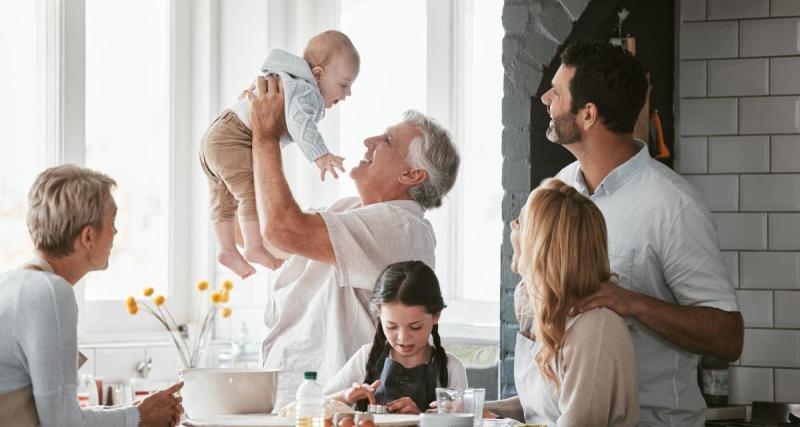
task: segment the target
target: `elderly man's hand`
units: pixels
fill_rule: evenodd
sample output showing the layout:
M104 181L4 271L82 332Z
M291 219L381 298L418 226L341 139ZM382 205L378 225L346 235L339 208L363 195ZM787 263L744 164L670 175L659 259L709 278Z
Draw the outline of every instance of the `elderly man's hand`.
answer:
M271 75L266 77L259 76L256 83L256 94L248 93L248 98L250 101L250 120L254 141L264 139L278 143L281 137L287 131L285 117L285 112L283 88L278 76Z

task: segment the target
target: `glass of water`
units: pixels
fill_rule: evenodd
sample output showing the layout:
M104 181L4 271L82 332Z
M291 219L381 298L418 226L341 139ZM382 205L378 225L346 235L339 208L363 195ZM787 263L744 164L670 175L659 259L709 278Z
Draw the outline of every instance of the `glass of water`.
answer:
M437 412L441 414L444 413L462 413L473 414L473 424L479 427L482 423L485 394L485 389L481 388L455 389L447 388L436 388L437 406Z

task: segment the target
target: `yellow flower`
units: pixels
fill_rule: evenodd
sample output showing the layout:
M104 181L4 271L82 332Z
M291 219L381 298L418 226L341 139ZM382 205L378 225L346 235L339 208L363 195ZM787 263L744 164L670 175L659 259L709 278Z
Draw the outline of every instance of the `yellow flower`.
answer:
M213 303L217 303L221 302L222 298L222 294L219 292L212 292L211 295L211 300Z
M232 290L234 285L232 281L230 280L225 280L222 285L224 289L228 291Z
M232 309L228 307L224 307L226 308L223 308L222 313L223 318L226 318L230 316L232 312Z
M154 304L158 306L162 305L165 301L165 297L162 295L157 295L153 300Z
M227 303L229 299L229 292L230 291L226 290L222 292L222 296L221 301L223 303Z
M126 299L126 306L127 310L131 315L135 315L138 311L138 308L137 303L134 297L131 296Z
M143 293L145 297L149 297L154 294L154 289L151 287L149 287L144 289Z
M207 281L203 280L197 283L196 287L200 292L207 290L209 285Z

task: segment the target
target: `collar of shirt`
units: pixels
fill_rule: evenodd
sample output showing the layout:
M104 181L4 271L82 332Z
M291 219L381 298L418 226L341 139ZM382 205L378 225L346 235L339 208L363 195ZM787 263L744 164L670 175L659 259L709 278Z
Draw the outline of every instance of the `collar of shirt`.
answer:
M651 160L650 155L645 143L634 138L634 143L639 149L637 154L610 172L601 182L595 190L594 195L601 194L611 194L623 185L629 179L645 166ZM575 187L578 191L587 196L590 196L588 188L585 182L584 176L580 168L576 168Z
M43 271L47 272L54 273L52 266L43 258L37 254L29 260L27 264L37 267Z
M262 67L262 72L267 73L273 71L283 71L295 77L302 79L315 86L317 86L316 80L308 64L303 58L280 49L272 49L269 53Z

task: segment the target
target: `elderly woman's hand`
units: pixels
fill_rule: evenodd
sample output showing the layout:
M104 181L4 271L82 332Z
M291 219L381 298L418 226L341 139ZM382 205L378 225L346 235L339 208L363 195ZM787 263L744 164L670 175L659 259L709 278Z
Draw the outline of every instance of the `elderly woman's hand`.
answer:
M168 388L152 394L135 404L139 410L140 416L140 426L145 427L155 427L174 426L180 424L180 417L183 412L183 408L181 403L182 397L173 395L183 387L183 383L181 382Z
M253 142L264 139L269 140L275 143L279 142L282 135L286 133L285 110L283 88L278 76L274 75L266 77L258 77L256 84L257 88L255 95L249 92L247 94L251 108L249 117L253 134Z

